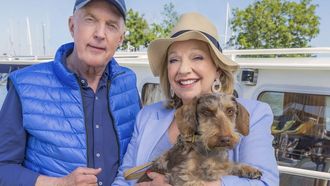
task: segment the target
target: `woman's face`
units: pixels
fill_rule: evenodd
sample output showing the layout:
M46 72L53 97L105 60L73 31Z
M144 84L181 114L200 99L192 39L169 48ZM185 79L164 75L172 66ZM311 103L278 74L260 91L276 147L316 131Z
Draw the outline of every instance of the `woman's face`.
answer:
M211 93L211 87L215 79L219 77L220 73L213 62L207 43L197 40L189 40L187 41L182 41L176 42L171 45L168 50L168 58L167 62L168 74L168 78L171 86L173 90L178 97L182 99L184 105L188 103L195 97L207 93Z

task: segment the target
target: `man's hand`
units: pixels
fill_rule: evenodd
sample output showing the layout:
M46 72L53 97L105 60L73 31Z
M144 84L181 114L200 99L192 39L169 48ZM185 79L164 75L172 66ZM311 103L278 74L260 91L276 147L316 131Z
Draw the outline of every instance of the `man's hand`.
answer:
M88 185L93 185L97 186L97 179L96 175L97 175L101 172L101 168L96 169L90 168L80 167L76 169L73 172L66 176L61 178L57 178L44 176L42 175L38 177L36 182L36 186L42 186L46 185L51 186L69 186Z

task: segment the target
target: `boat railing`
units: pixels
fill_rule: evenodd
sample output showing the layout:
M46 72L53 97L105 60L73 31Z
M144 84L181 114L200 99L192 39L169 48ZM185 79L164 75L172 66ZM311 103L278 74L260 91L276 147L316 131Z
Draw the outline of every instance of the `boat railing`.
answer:
M330 173L326 172L322 172L313 170L309 170L305 169L291 167L285 166L278 166L280 173L292 175L298 176L311 178L318 179L326 180L330 180Z
M223 53L227 55L254 55L273 54L330 54L330 47L314 47L312 48L289 48L269 49L251 49L231 50L224 50L224 52Z
M330 54L330 47L315 47L311 48L289 48L269 49L249 49L229 50L223 50L223 53L228 56L234 57L241 55L266 55L275 54L279 55L284 54ZM129 58L147 58L147 52L117 52L114 57L124 58L122 57Z
M224 50L223 53L228 56L234 59L238 56L250 55L251 56L266 55L277 54L275 55L296 54L330 54L330 47L315 47L311 48L290 48L268 49L250 49L228 50ZM49 61L53 59L53 56L1 56L0 59L0 63L13 61L20 62L31 62L42 61ZM131 52L119 51L115 53L115 58L122 59L147 59L147 52Z

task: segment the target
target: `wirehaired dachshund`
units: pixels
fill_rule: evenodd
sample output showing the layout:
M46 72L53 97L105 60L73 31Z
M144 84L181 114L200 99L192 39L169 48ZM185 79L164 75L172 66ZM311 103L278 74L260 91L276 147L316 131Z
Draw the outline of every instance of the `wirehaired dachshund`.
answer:
M213 93L204 95L194 99L190 104L181 106L175 113L175 118L180 134L177 139L177 143L163 155L156 159L148 170L154 172L164 174L168 183L174 186L196 186L203 185L204 182L219 181L222 176L231 175L253 179L260 179L262 173L257 169L245 164L235 163L228 160L228 151L234 148L239 141L241 134L245 136L249 134L249 114L245 108L236 101L235 97L229 95L217 93ZM151 181L145 173L137 182Z

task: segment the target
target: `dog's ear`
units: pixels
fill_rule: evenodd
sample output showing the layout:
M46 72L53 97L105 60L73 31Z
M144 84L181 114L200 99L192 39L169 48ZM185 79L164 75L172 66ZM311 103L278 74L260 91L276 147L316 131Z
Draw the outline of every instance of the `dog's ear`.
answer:
M236 123L236 127L239 133L240 132L242 135L247 136L249 133L249 114L247 110L246 110L244 106L237 102L236 101L237 105L237 112Z
M175 120L176 122L181 135L184 137L190 137L195 134L195 133L197 129L196 110L197 105L197 98L194 98L190 103L186 105L182 105L181 107L176 110L175 115Z

